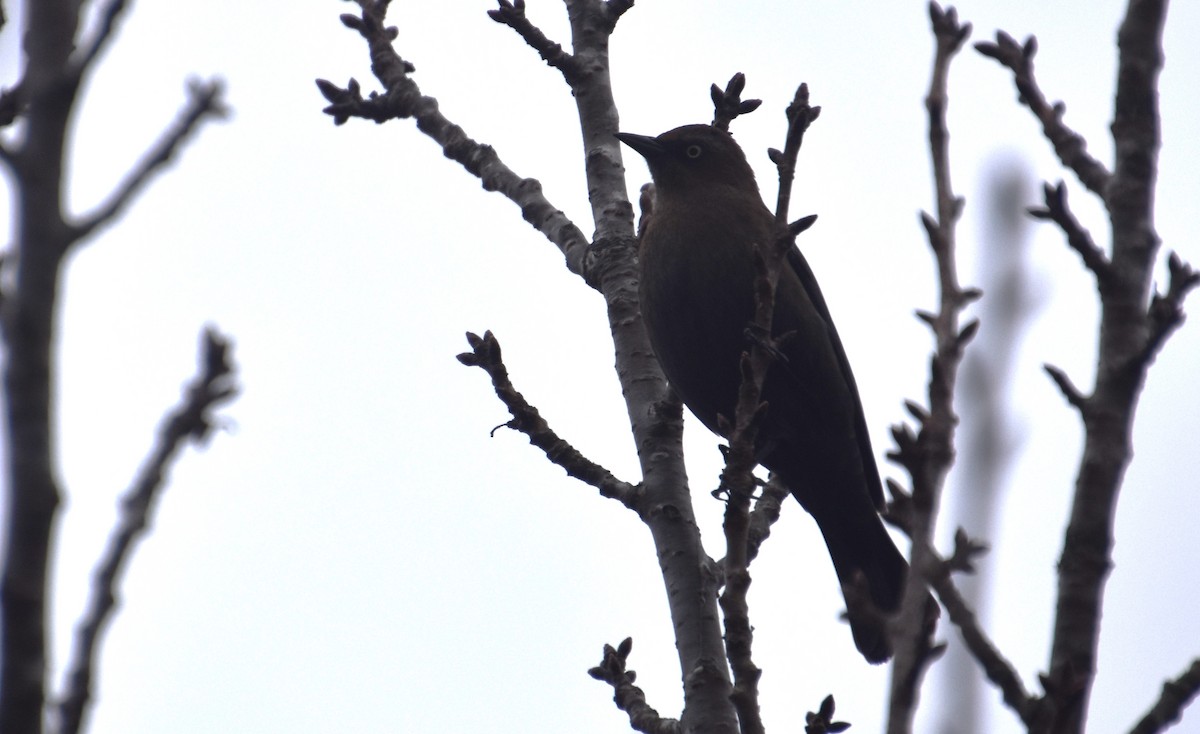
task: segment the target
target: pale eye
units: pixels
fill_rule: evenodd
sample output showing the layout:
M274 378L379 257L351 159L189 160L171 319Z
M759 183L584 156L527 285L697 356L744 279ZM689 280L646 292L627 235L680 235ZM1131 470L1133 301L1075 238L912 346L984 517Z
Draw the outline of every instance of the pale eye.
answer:
M697 144L691 144L685 150L686 156L692 159L697 159L702 155L703 151L702 147Z

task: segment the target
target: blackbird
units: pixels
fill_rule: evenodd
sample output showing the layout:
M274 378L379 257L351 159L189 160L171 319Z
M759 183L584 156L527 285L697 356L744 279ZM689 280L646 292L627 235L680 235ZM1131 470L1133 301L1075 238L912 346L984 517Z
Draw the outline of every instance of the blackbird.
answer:
M730 134L709 125L687 125L653 137L618 132L619 139L645 158L655 185L654 207L644 224L639 251L641 312L654 351L671 386L691 412L719 436L718 415L732 421L741 379L739 365L742 353L750 348L746 330L754 316L755 247L776 242L781 230L761 198L754 176L743 152ZM755 446L757 461L778 476L819 525L843 588L861 573L875 607L888 614L899 608L908 567L882 523L883 492L853 374L816 279L801 252L793 244L779 273L772 329L775 338L786 334L766 375L761 396L768 405ZM849 604L851 632L858 649L870 663L884 662L893 654L883 616L876 614L854 614Z

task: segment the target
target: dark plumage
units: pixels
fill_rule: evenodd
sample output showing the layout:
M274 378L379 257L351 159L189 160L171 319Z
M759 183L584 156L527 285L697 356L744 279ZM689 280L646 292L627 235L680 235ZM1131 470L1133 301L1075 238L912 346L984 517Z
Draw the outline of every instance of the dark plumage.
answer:
M777 239L778 228L770 211L764 206L752 171L741 149L729 134L707 125L688 125L653 138L622 133L617 136L646 159L656 187L655 205L640 239L641 311L655 352L670 383L686 405L711 430L718 433L718 414L732 419L740 383L739 359L748 346L744 331L753 317L754 247ZM843 348L812 271L799 250L793 246L779 276L773 322L773 335L795 332L768 371L761 396L769 405L755 448L760 463L779 475L820 527L839 579L846 584L861 570L875 605L885 613L898 610L908 566L885 530L877 511L883 506L882 488L855 382ZM891 656L886 628L874 615L861 615L850 618L855 643L866 659L876 664Z

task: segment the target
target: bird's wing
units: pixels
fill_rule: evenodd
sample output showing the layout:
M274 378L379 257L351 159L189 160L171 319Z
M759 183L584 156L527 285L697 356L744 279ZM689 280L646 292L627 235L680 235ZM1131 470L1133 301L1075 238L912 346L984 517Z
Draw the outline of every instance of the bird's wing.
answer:
M863 408L849 361L814 274L797 246L793 245L787 256L787 262L800 281L812 304L823 321L842 375L853 401L854 407L853 421L862 463L872 501L881 510L885 504L879 472L870 443Z

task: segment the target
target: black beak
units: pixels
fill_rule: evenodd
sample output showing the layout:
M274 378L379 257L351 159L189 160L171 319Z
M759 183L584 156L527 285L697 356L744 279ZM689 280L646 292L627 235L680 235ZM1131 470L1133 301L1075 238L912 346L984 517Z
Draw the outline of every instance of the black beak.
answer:
M661 155L664 151L662 144L654 137L622 132L615 133L616 138L630 147L646 159L650 159Z

